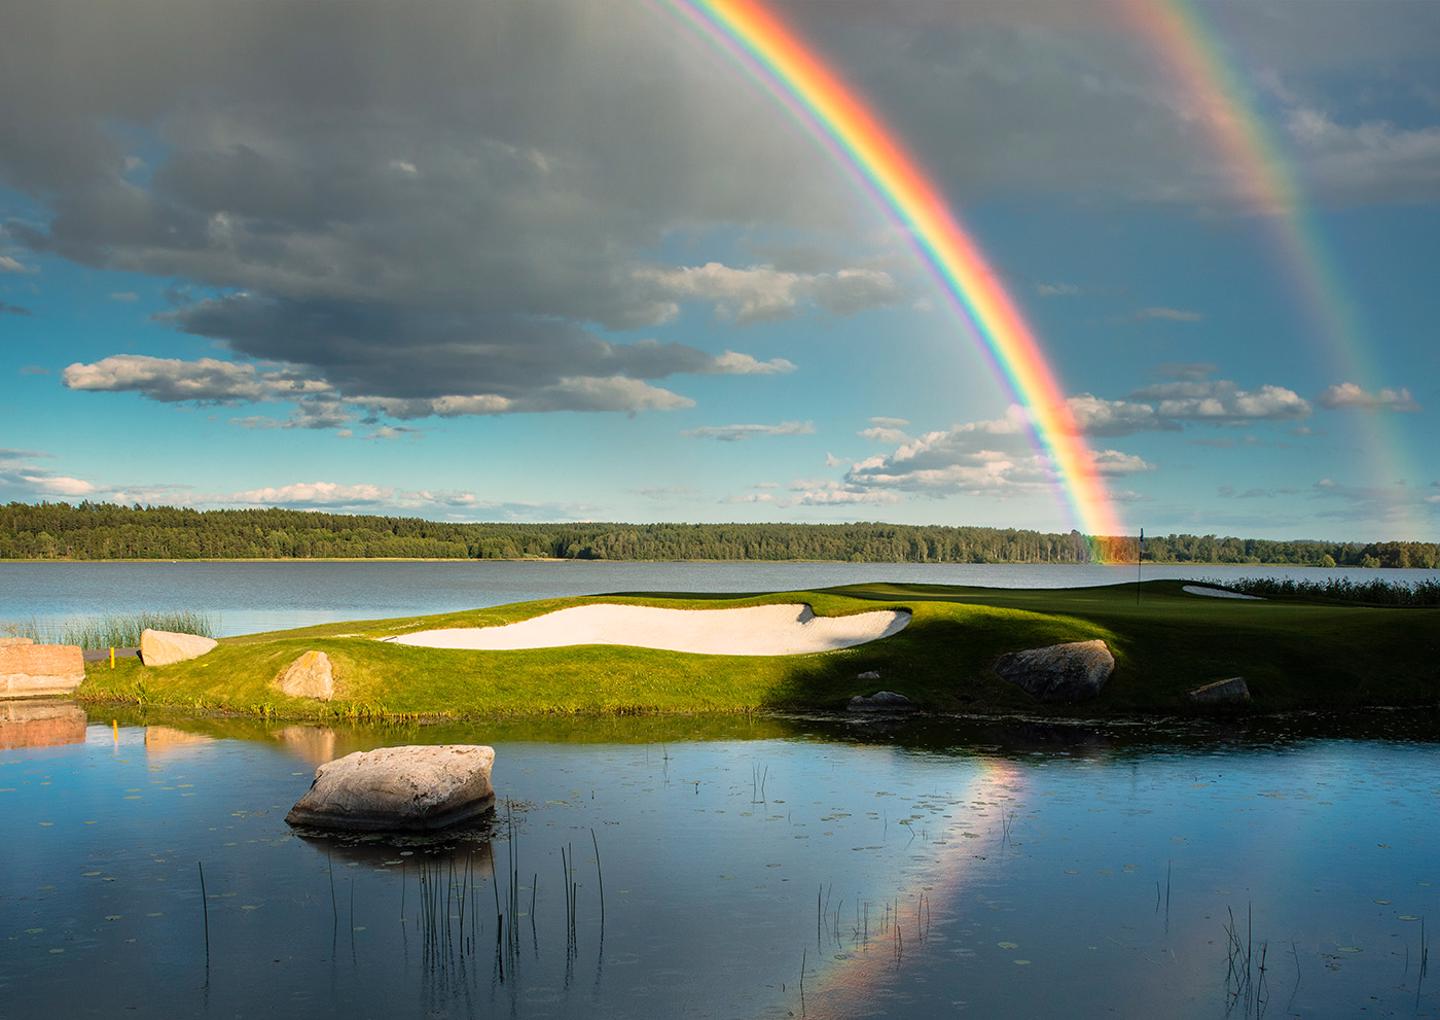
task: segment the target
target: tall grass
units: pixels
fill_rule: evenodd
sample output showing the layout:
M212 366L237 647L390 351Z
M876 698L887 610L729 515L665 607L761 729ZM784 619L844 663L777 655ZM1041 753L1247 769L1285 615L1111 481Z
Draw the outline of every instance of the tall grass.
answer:
M94 649L138 646L142 630L151 629L213 637L218 626L212 615L190 610L164 612L145 612L70 619L59 623L42 623L35 619L13 623L0 624L0 633L6 636L27 637L39 643L78 645L83 648Z
M1356 582L1348 578L1329 578L1323 581L1299 580L1262 577L1252 577L1235 580L1203 579L1200 583L1243 594L1269 598L1297 598L1368 605L1417 608L1440 607L1440 580L1424 579L1412 582L1377 579Z

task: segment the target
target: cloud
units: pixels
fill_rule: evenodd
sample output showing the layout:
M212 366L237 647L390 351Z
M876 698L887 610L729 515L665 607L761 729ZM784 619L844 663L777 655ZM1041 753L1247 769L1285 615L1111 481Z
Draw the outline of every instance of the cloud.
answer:
M782 501L782 505L789 506L817 507L855 505L885 505L897 503L902 499L898 493L842 482L822 481L798 483L792 487L792 494Z
M149 399L166 403L187 402L218 404L272 400L287 397L296 399L310 394L327 392L330 388L327 383L301 378L294 369L282 368L263 370L252 364L205 358L189 361L137 355L114 355L93 363L74 363L63 369L62 382L68 389L114 392L136 392Z
M804 421L785 421L775 424L737 424L714 426L704 426L684 431L683 435L693 438L713 439L725 442L741 441L761 437L808 435L815 434L814 422Z
M871 441L889 445L896 445L908 441L910 437L902 430L898 428L874 426L860 431L856 434Z
M727 350L713 360L713 367L709 370L717 374L754 375L769 375L793 372L796 367L792 362L782 358L777 358L762 362L750 355Z
M869 420L872 426L892 428L902 428L910 425L910 420L905 418L884 416L872 416Z
M30 316L33 314L30 309L0 301L0 314L7 314L21 316Z
M1180 428L1179 423L1161 417L1151 404L1132 401L1106 399L1088 393L1069 398L1067 402L1078 430L1084 434L1100 436L1121 436L1143 431L1174 431Z
M1182 322L1195 322L1200 321L1205 317L1202 313L1191 310L1159 306L1141 308L1132 314L1131 318L1138 321L1155 320Z
M0 254L0 273L5 273L28 274L36 271L31 267L27 266L12 256L4 254Z
M1126 475L1154 471L1155 465L1138 456L1111 449L1094 451L1093 457L1096 469L1101 475L1112 476Z
M352 402L371 411L404 420L435 416L440 418L562 411L637 413L643 411L666 411L694 407L694 400L642 381L622 376L605 377L567 377L518 397L510 397L499 394L448 394L432 398L357 397Z
M730 267L716 261L702 265L669 269L646 268L635 271L635 278L653 286L657 302L701 301L711 304L722 318L740 324L787 318L807 307L815 306L835 314L850 314L870 307L892 305L902 297L898 285L888 273L874 269L848 268L826 273L809 273L779 270L771 266Z
M1308 416L1311 412L1311 405L1291 389L1266 383L1256 390L1244 390L1232 381L1193 379L1155 384L1138 390L1131 396L1139 400L1153 401L1156 418L1167 422L1196 421L1229 424L1251 421L1272 421L1291 420Z
M1046 298L1057 297L1068 297L1079 296L1082 292L1080 287L1072 283L1057 282L1053 283L1040 283L1035 285L1035 291L1038 296Z
M85 479L59 474L37 466L34 461L48 459L49 455L40 451L0 448L0 494L9 491L11 498L56 497L68 498L89 496L97 492L97 486Z
M1399 412L1417 412L1422 409L1412 396L1408 388L1383 388L1375 392L1368 392L1355 383L1345 382L1328 387L1316 400L1323 408L1338 409L1348 408L1368 410L1387 410Z
M130 291L117 291L112 292L108 295L110 300L122 303L132 303L138 301L139 296L136 292Z
M625 334L669 321L682 301L705 301L741 319L817 309L839 315L898 300L902 287L851 242L844 269L795 269L783 259L734 269L712 259L742 232L856 237L873 216L824 153L724 62L696 61L676 47L673 17L642 6L609 12L577 0L552 5L429 3L401 18L388 0L353 0L342 13L288 0L257 7L148 0L123 16L85 0L57 0L15 13L0 41L0 94L28 97L0 108L0 185L20 196L28 219L3 226L16 261L30 253L175 283L176 304L158 321L210 341L235 362L284 362L343 397L430 400L460 395L537 411L685 405L685 398L635 386L624 402L609 379L654 380L688 374L768 375L792 371L792 361L629 339ZM656 262L670 238L684 234L696 265ZM147 145L143 174L133 157L138 137ZM64 37L60 50L19 41Z

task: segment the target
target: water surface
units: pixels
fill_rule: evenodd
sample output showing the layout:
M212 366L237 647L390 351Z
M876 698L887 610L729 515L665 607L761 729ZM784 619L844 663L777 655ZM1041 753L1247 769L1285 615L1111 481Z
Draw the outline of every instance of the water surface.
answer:
M0 870L0 1016L220 1015L613 1017L1254 1016L1440 1015L1436 975L1421 976L1421 918L1432 935L1440 909L1440 780L1434 719L1391 713L1348 735L1303 733L1290 723L1240 731L1039 725L942 719L905 723L763 718L633 719L353 729L93 715L78 744L73 713L52 723L54 745L0 749L0 816L5 819L6 867ZM282 821L320 760L381 743L491 742L497 749L498 824L427 845L304 839ZM0 715L0 747L37 740Z

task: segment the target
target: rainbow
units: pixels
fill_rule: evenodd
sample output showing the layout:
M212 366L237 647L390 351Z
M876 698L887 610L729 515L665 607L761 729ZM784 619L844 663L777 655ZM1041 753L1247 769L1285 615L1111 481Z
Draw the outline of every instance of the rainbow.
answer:
M852 170L907 232L954 310L978 338L995 372L1027 414L1034 441L1055 465L1063 494L1081 531L1095 537L1118 537L1125 533L1092 453L1082 436L1054 372L1020 310L942 194L895 135L851 86L773 12L757 0L675 0L672 6L701 31L733 53Z
M1127 0L1123 27L1146 40L1197 107L1200 118L1236 179L1239 196L1264 216L1273 233L1278 254L1289 275L1307 324L1329 352L1332 370L1350 382L1376 387L1377 373L1368 352L1374 349L1348 288L1308 206L1296 172L1248 96L1222 42L1192 0ZM1375 470L1375 480L1382 488L1408 473L1398 454L1403 448L1397 437L1385 434L1380 414L1362 418L1367 450L1366 462ZM1413 535L1426 530L1412 518L1404 522Z

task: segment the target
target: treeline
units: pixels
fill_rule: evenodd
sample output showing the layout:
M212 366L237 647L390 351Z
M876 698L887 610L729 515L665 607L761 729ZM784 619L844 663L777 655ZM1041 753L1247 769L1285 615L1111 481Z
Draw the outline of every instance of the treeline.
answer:
M339 558L669 560L803 560L966 563L1135 561L1134 538L1091 539L1078 533L1044 533L1031 530L882 524L643 524L587 523L545 524L432 522L416 518L350 515L279 509L208 510L86 503L11 503L0 508L0 559L286 559ZM1145 561L1165 563L1219 563L1440 568L1440 545L1429 543L1337 543L1172 535L1145 539Z

